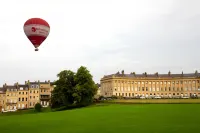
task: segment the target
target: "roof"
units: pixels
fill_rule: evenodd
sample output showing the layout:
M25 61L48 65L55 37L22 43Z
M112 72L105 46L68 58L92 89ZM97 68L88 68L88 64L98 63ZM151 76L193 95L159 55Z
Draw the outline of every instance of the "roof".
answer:
M38 85L40 83L38 82L29 82L29 84L34 85Z
M0 94L3 93L5 93L6 89L7 88L0 87Z
M30 87L26 84L27 85L23 85L19 84L18 87Z
M133 74L135 73L127 74L121 74L117 73L115 74L107 75L102 78L118 77L122 77L133 78L193 78L200 77L200 73L192 73L182 74L184 73L180 74L170 74L172 73L164 74L157 74L159 73L153 74L146 74L148 73L140 74Z
M56 83L54 82L50 82L50 85L54 85Z
M47 81L43 82L38 82L41 84L49 84L49 82Z
M101 85L99 83L95 84L98 86L98 89Z

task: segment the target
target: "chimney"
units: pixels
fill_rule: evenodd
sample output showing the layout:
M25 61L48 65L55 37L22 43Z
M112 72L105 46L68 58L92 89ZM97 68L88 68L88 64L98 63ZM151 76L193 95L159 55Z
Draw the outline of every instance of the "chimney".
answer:
M48 80L48 83L50 83L50 80Z
M5 87L8 85L5 83L4 86Z
M144 74L147 78L147 72L146 72Z
M158 72L156 72L155 75L158 76Z
M38 80L38 83L40 83L40 80Z
M124 75L124 70L121 71L122 75Z
M18 86L18 82L17 82L13 85Z
M130 73L133 74L135 76L136 73L134 72Z
M168 75L169 76L171 76L171 72L169 70Z
M198 75L198 71L196 69L195 74L196 75Z

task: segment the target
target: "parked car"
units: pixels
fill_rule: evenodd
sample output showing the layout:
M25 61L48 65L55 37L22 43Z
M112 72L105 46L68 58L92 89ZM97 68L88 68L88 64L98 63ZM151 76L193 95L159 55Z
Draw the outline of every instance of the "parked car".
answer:
M146 97L142 96L141 95L140 99L146 99Z
M161 99L161 97L159 96L155 96L154 99Z

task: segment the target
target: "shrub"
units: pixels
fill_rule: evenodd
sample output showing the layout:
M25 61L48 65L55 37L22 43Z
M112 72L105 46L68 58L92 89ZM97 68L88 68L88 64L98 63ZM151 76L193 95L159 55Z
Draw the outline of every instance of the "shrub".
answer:
M40 103L36 103L38 104L35 104L35 111L37 112L41 112L42 107Z

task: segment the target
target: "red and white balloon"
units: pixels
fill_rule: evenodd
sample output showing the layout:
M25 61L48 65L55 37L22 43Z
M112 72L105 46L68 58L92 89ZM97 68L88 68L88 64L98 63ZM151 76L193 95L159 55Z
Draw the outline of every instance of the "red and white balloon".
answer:
M34 46L35 47L35 51L38 51L38 48L42 43L48 36L50 31L50 25L44 20L40 18L30 18L32 19L28 19L24 24L24 30L25 34L27 37L31 42Z

